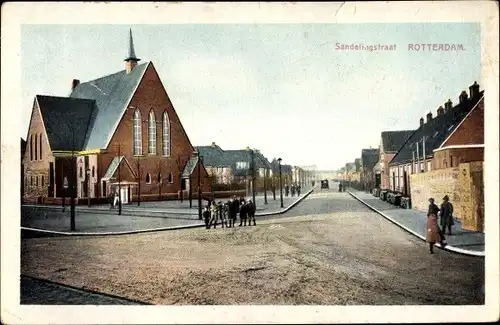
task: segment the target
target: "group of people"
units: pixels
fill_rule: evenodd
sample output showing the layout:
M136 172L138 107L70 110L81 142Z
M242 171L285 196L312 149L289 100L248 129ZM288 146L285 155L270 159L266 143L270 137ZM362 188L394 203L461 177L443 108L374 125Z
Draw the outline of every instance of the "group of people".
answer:
M294 197L296 193L298 197L299 195L300 197L301 187L299 184L292 184L291 187L287 184L286 183L284 187L285 191L285 197L288 197L291 192L291 196Z
M213 224L214 230L219 222L222 228L228 228L234 227L239 213L240 221L239 226L247 226L247 222L248 220L248 226L256 225L255 217L256 207L254 203L251 199L247 201L245 198L238 198L234 195L230 200L225 203L221 202L222 201L217 202L214 200L209 202L203 211L203 217L207 229L210 229Z
M429 244L430 253L433 254L434 252L434 246L438 241L443 248L447 245L445 235L446 229L448 229L448 234L452 235L451 229L454 224L453 209L453 205L449 202L449 198L447 195L443 197L443 202L439 208L435 203L434 198L429 198L429 207L427 215L426 230L426 240ZM440 219L439 225L440 223L441 228L439 227L438 222L438 215Z

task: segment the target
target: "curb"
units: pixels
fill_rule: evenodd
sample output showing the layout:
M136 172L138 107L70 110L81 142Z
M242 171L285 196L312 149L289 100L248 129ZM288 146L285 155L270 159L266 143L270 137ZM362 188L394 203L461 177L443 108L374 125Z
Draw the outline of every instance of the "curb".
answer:
M94 208L77 207L75 210L78 212L94 213L111 214L116 214L114 213L109 213L112 211L116 211L116 209ZM198 215L198 213L194 211L176 211L173 209L172 211L166 210L158 210L154 211L148 210L148 213L158 214L183 215ZM33 205L29 205L25 204L27 205L22 205L22 207L30 208L32 207L37 209L41 209L54 211L58 211L61 209L60 206L55 206ZM138 209L134 208L130 209L122 209L122 214L134 216L133 212L134 213L142 213L147 211L140 211L145 209ZM69 208L69 206L66 207Z
M401 224L370 205L349 191L347 191L350 195L360 202L362 203L370 209L377 213L391 222L408 232L424 241L427 240L423 236L419 234L407 227ZM448 245L443 249L440 244L436 242L435 246L447 251L449 251L465 255L472 256L485 257L485 252L473 251L467 250L452 246Z
M21 274L20 277L36 281L49 283L48 284L70 289L84 292L86 293L99 295L114 299L126 301L134 303L140 305L153 305L153 304L142 301L137 300L123 297L111 294L104 293L93 290L81 288L74 286L56 282L50 280L44 279L37 277ZM103 304L99 306L104 306Z
M76 237L80 236L84 237L90 237L122 235L126 235L143 233L164 231L171 230L177 230L195 228L205 227L205 223L200 223L198 224L188 225L167 227L148 229L128 231L116 232L103 232L99 233L85 232L66 232L46 230L37 228L21 227L21 232L28 236L32 234L38 237L50 237L63 236ZM286 208L280 211L257 214L256 213L256 217L276 215L279 215L287 212L294 207L303 200L315 190L311 188L311 190L307 192L300 198Z

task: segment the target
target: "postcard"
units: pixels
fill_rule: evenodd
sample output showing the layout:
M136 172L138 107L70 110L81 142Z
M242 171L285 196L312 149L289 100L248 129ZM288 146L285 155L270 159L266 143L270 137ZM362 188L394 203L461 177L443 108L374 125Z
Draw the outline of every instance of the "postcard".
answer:
M433 2L267 3L6 3L2 9L2 321L9 324L301 323L478 322L499 320L498 123L498 6L488 1Z

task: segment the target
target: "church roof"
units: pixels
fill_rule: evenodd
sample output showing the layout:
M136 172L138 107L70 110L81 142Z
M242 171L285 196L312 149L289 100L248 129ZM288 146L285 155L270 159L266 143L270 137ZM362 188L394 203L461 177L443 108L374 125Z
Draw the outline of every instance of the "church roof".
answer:
M109 138L122 115L126 106L130 100L144 73L150 62L147 62L136 66L128 75L125 70L77 85L70 95L71 99L89 99L95 101L95 107L90 118L83 146L83 150L98 149L102 149L106 148Z
M92 115L95 110L94 100L49 96L37 95L36 100L38 104L46 131L51 150L73 150L78 151L84 149L85 136L87 132L87 128Z

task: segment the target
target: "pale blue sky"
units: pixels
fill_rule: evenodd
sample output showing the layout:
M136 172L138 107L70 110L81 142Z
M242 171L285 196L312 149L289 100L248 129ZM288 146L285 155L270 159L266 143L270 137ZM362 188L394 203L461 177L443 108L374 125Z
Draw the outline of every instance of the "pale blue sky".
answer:
M243 24L197 25L191 24L169 25L23 25L21 29L22 117L23 128L19 134L25 139L34 96L38 94L68 96L72 79L91 80L123 69L128 45L128 29L132 28L137 57L153 62L193 145L208 145L214 141L224 149L236 149L248 146L260 149L268 158L281 157L284 163L299 165L315 164L321 169L336 169L360 156L362 148L378 146L380 131L417 128L420 117L431 111L436 115L436 109L450 97L455 103L460 92L476 80L482 85L480 73L480 26L472 23L408 24ZM437 43L462 44L466 51L452 52L408 52L408 43ZM396 44L396 51L371 52L336 51L336 43Z

